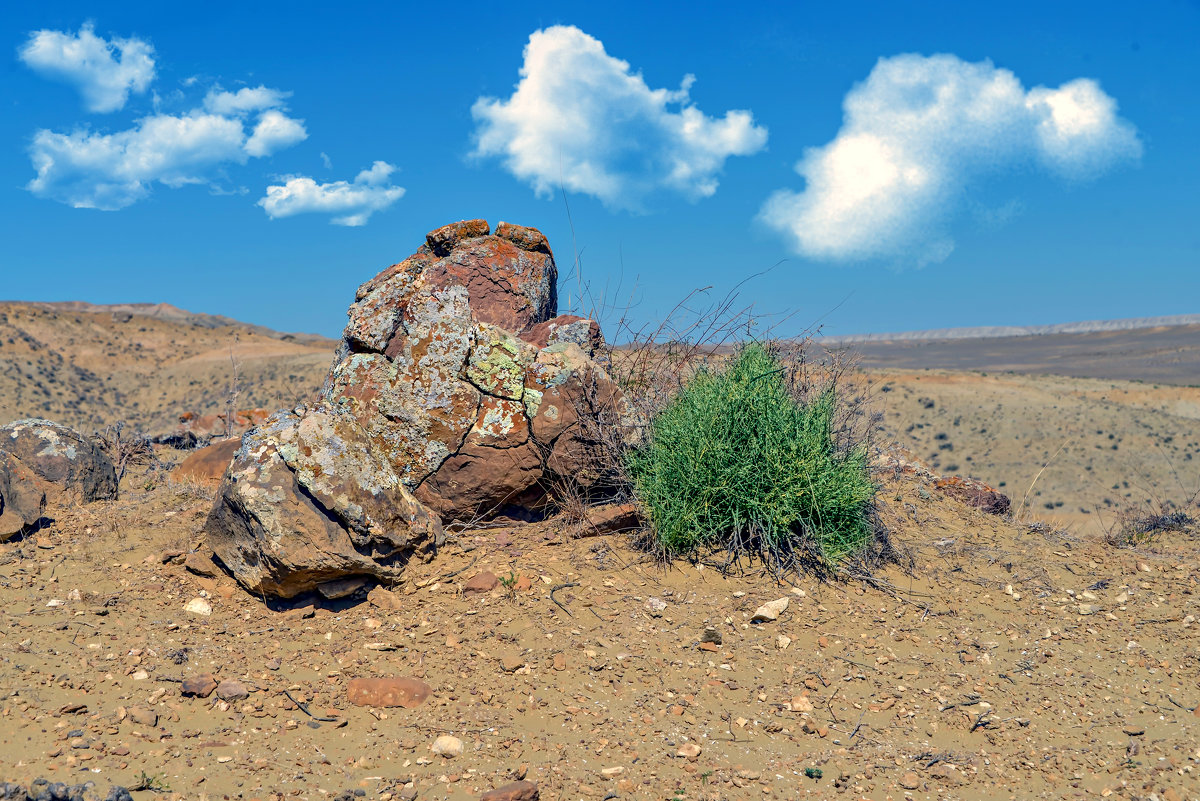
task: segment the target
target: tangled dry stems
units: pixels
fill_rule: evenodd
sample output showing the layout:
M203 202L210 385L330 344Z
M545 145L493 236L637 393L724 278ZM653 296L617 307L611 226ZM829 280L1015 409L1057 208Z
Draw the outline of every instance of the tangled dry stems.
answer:
M100 430L96 435L96 441L99 447L109 458L115 468L118 487L130 467L152 464L156 458L151 440L144 433L123 421L119 421Z

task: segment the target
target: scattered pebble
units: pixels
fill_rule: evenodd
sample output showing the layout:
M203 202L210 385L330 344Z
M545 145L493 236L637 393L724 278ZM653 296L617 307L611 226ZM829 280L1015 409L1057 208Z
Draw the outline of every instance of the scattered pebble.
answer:
M435 739L431 746L430 750L435 754L451 758L460 756L463 752L464 747L462 740L451 735L442 735Z
M751 617L750 623L771 622L777 620L782 613L788 608L789 600L786 596L760 606Z
M193 598L184 606L184 610L190 613L205 616L211 616L213 609L211 605L205 598Z

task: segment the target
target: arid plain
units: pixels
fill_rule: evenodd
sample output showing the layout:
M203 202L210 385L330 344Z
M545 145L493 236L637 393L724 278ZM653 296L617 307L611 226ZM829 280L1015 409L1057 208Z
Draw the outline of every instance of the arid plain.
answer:
M1147 331L1076 335L1070 342L978 342L924 357L909 343L861 345L862 377L881 416L876 446L898 446L937 474L975 476L1012 497L1011 517L989 516L945 495L922 469L881 468L881 515L910 558L868 584L795 577L781 586L752 564L724 575L709 564L658 564L617 534L599 536L563 519L458 532L431 563L414 566L389 603L310 597L286 608L248 595L219 569L203 575L181 563L199 545L215 487L170 472L185 453L167 446L124 478L120 500L48 508L49 525L0 548L0 780L81 782L149 788L134 797L322 798L362 789L370 798L471 798L520 777L536 783L543 798L1192 798L1200 769L1200 643L1196 623L1200 568L1195 527L1118 549L1104 540L1122 511L1170 502L1200 516L1200 374L1184 357L1174 371L1147 374ZM41 415L89 432L121 420L151 435L170 435L183 414L289 405L313 394L333 357L335 341L275 332L164 307L98 307L0 303L0 422ZM423 679L433 695L416 709L371 709L346 702L350 678L395 675ZM181 680L201 672L236 681L247 694L230 701L181 697ZM789 605L774 621L751 622L758 606L784 597ZM1172 337L1194 355L1196 330L1160 331L1153 347ZM464 750L453 758L430 751L441 734L459 738ZM504 580L488 592L471 592L467 582L487 571ZM196 597L210 605L206 616L184 610Z

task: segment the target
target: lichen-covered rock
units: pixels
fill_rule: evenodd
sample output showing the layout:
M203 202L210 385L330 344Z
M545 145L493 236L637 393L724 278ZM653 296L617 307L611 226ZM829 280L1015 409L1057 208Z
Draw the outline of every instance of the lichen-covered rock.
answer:
M594 357L603 350L605 343L599 324L595 321L573 315L561 315L535 326L522 337L540 349L561 342L573 342L590 357Z
M91 440L70 428L44 419L28 419L14 422L0 428L0 451L6 451L19 460L40 479L49 501L55 501L66 493L77 494L80 500L86 502L117 497L117 482L115 469L110 459Z
M556 268L548 241L538 230L501 222L493 235L484 220L454 223L431 232L416 253L362 285L351 308L343 344L323 390L323 399L355 416L417 498L447 520L470 520L502 512L521 516L536 512L556 474L587 486L600 475L593 413L628 412L618 388L594 358L603 350L604 340L596 322L572 315L556 316Z
M35 474L10 454L0 451L0 542L6 541L31 527L41 518L46 502L46 497Z
M355 420L335 408L321 405L277 413L264 425L247 433L224 479L206 525L208 541L217 557L248 590L290 598L328 581L352 575L373 576L386 582L398 579L407 559L434 548L443 535L440 521L412 497L386 461L375 452Z
M213 551L247 588L289 597L343 575L369 575L393 580L409 556L437 545L442 522L473 520L504 513L520 517L539 514L555 481L572 481L588 489L604 474L601 440L626 424L628 404L596 358L604 345L597 323L574 316L556 317L556 268L547 239L535 229L501 223L493 235L484 220L454 223L431 232L417 252L358 287L340 347L316 404L278 415L246 435L223 484L207 526Z

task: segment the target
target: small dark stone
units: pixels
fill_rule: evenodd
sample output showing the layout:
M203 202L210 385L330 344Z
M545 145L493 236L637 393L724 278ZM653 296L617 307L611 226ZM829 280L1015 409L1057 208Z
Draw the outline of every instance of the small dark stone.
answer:
M28 796L25 790L21 785L11 782L5 781L0 786L0 801L28 801Z
M122 786L113 785L110 790L104 801L134 801L129 790Z

